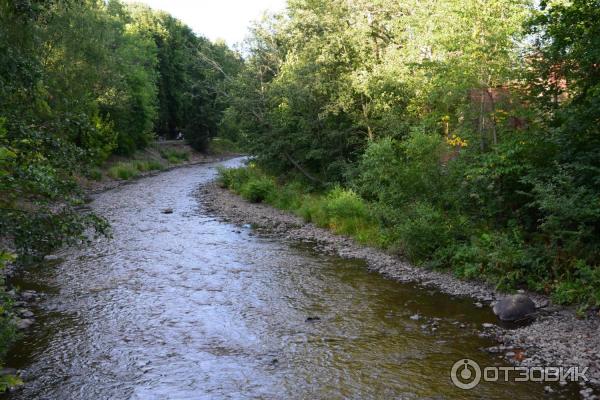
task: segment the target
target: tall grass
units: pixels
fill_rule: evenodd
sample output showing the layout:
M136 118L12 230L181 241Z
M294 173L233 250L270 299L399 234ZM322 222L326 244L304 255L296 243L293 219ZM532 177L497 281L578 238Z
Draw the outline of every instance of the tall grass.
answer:
M251 164L248 168L220 169L218 182L221 187L228 188L252 202L265 202L278 208L291 211L300 216L306 221L331 230L338 234L350 236L362 243L378 246L382 246L381 233L373 216L368 204L352 190L336 187L325 194L321 193L312 193L298 182L278 185L273 178L266 175Z
M177 164L181 163L185 161L189 161L190 153L185 150L179 150L171 148L160 149L160 154L162 158L166 159L170 164Z
M111 178L121 180L129 180L138 177L140 173L158 170L162 170L166 167L158 161L154 160L136 160L128 162L120 162L109 168L108 174Z

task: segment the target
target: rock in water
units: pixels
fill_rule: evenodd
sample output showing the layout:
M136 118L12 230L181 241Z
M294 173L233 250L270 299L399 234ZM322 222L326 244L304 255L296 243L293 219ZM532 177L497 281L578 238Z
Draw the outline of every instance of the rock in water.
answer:
M508 296L500 300L494 305L493 310L494 314L497 315L500 320L505 321L518 321L530 317L535 313L536 309L534 302L527 296L523 294L518 294L514 295Z
M171 208L165 208L167 209L163 209L162 212L164 214L173 214L174 210Z

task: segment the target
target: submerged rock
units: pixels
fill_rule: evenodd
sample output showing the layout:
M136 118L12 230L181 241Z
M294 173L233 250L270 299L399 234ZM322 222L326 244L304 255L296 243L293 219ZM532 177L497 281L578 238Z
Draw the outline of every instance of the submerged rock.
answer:
M173 214L174 210L171 208L165 208L167 209L163 209L162 212L164 214Z
M22 330L28 329L30 326L34 324L34 321L31 319L19 319L20 320L17 320L15 326L16 324L17 329Z
M523 294L517 294L515 295L508 296L500 300L494 305L493 310L494 314L497 315L500 320L505 321L517 321L532 317L536 310L534 302L527 296Z

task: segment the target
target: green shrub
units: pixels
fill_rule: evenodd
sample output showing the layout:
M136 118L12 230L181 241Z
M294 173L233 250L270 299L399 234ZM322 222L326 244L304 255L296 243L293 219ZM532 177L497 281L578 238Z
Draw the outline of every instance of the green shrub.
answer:
M449 266L458 277L469 279L483 279L496 285L498 289L511 290L527 286L534 290L543 291L551 281L547 261L543 255L539 255L525 244L518 229L506 232L496 231L491 231L486 229L486 231L475 234L468 240L454 241L434 254L432 263L439 266Z
M139 171L141 172L145 172L158 170L162 170L166 167L163 164L158 161L154 160L142 161L143 160L138 160L133 162L134 167Z
M241 195L248 200L254 203L259 203L268 200L269 198L273 198L276 188L275 184L272 179L265 176L259 177L253 177L249 180L241 187L240 192Z
M586 306L600 306L600 266L591 266L583 261L577 260L574 264L569 272L558 279L553 289L552 297L554 301L560 304L572 304L574 303Z
M366 204L353 190L345 189L337 186L327 194L325 204L327 216L331 219L358 218L366 218L368 214Z
M179 150L171 148L160 149L161 158L162 157L172 164L178 164L185 161L189 161L190 155L188 151L184 150Z
M209 152L216 155L222 155L236 153L240 151L239 144L235 143L229 139L225 138L215 138L210 141L209 148Z
M282 186L278 187L277 194L273 200L273 205L278 208L286 210L296 210L300 208L304 200L306 190L304 188L299 182L291 182Z
M243 185L249 180L251 173L251 168L247 167L231 168L226 168L219 166L218 169L218 175L217 182L221 187L230 189L237 193L239 193Z
M435 253L439 249L449 244L452 238L452 226L447 216L441 210L429 203L425 202L416 202L406 208L400 223L393 230L394 234L398 240L398 245L400 252L416 263L421 263L425 261Z
M135 165L131 163L118 163L110 168L108 171L108 175L114 179L125 180L133 179L139 175L139 172Z
M103 177L102 172L100 169L96 168L93 168L89 170L87 174L87 178L96 181L101 181Z
M6 263L14 261L15 257L7 252L0 250L0 369L2 369L2 361L10 344L14 341L17 335L12 316L13 315L12 306L12 298L6 293L6 289L4 275L4 270ZM22 383L17 377L10 375L0 376L0 393L4 392L9 388L17 386Z
M440 161L448 151L448 147L437 134L427 134L415 131L404 142L398 142L390 138L385 138L369 144L357 168L358 172L351 183L353 187L361 197L370 201L377 201L398 208L402 207L406 204L420 199L431 201L447 193L446 188L452 188L450 177Z

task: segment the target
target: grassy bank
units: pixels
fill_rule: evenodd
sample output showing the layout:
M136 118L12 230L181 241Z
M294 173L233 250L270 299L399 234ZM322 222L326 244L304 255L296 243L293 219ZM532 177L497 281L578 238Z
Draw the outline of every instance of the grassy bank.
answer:
M538 254L543 250L523 242L519 237L517 231L497 230L469 221L468 216L458 214L450 215L424 202L417 202L400 209L389 209L375 202L366 201L351 189L337 186L324 190L315 191L299 181L281 182L251 164L244 168L220 170L219 185L231 190L252 202L264 202L280 209L291 211L306 221L331 230L337 234L349 236L361 243L383 249L407 259L417 266L442 270L449 270L458 277L465 279L482 279L505 291L523 288L550 295L555 302L562 304L578 304L581 310L600 305L600 276L598 270L584 264L576 265L576 270L565 266L560 270L553 269L549 259L546 265Z
M89 181L122 180L129 180L137 178L145 173L155 171L159 171L176 166L188 163L198 162L215 157L225 156L238 153L239 149L238 145L226 139L216 138L210 142L208 151L204 154L196 151L184 142L174 142L156 143L143 150L135 152L131 157L127 157L113 156L106 162L100 166L92 168L85 174L85 178Z
M170 167L191 161L198 154L190 147L183 143L165 144L161 144L157 143L143 150L135 152L132 157L125 157L113 156L106 162L100 166L92 168L85 174L85 178L90 181L117 180L127 180L134 179L145 173L153 171L160 171Z

